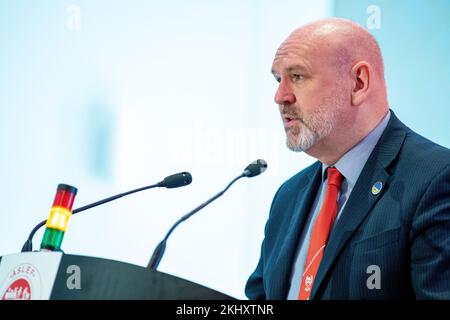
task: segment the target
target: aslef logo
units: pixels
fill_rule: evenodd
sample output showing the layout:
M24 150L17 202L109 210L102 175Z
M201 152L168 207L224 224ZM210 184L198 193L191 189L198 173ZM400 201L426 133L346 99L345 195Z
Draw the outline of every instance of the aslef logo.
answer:
M40 294L40 285L41 281L38 270L32 265L27 263L25 263L15 267L9 274L6 280L5 285L2 286L3 290L0 292L2 300L29 300L39 298Z

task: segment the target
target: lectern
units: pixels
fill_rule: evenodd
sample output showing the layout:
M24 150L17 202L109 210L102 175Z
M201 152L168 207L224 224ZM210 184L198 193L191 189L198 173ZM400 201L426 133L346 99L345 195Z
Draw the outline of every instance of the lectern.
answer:
M178 300L196 300L200 299L213 300L230 300L234 298L190 281L165 273L151 270L132 264L106 259L84 256L64 254L60 252L29 252L7 255L0 258L0 299L56 300L131 299Z

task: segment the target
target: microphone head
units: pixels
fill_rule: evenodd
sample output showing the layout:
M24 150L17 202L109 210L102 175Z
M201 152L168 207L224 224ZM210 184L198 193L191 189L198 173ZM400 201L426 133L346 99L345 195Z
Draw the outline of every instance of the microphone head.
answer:
M264 172L267 168L267 166L268 166L266 161L262 159L258 159L248 165L245 169L243 173L243 176L249 177L253 177L259 175Z
M172 188L176 188L188 185L192 182L192 177L190 173L188 172L182 172L180 173L174 174L167 177L162 181L159 186L161 187Z

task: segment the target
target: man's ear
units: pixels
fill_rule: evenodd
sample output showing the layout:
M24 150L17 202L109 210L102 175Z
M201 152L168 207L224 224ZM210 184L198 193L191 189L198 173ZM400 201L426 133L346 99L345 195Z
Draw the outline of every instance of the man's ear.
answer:
M352 105L358 106L365 100L368 94L371 87L372 73L372 69L369 63L365 61L361 61L354 65L351 71L352 77L353 87L352 85L351 101Z

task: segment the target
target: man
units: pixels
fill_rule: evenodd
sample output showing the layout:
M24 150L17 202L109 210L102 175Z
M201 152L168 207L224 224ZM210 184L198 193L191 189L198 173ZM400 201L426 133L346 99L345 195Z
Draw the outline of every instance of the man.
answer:
M326 19L309 24L294 31L279 48L273 61L272 72L279 85L275 96L285 128L288 147L294 151L302 151L319 160L289 179L280 187L273 200L265 230L259 263L246 284L246 295L251 299L450 299L450 151L418 135L399 121L388 105L382 57L377 42L365 29L354 23L343 19Z

